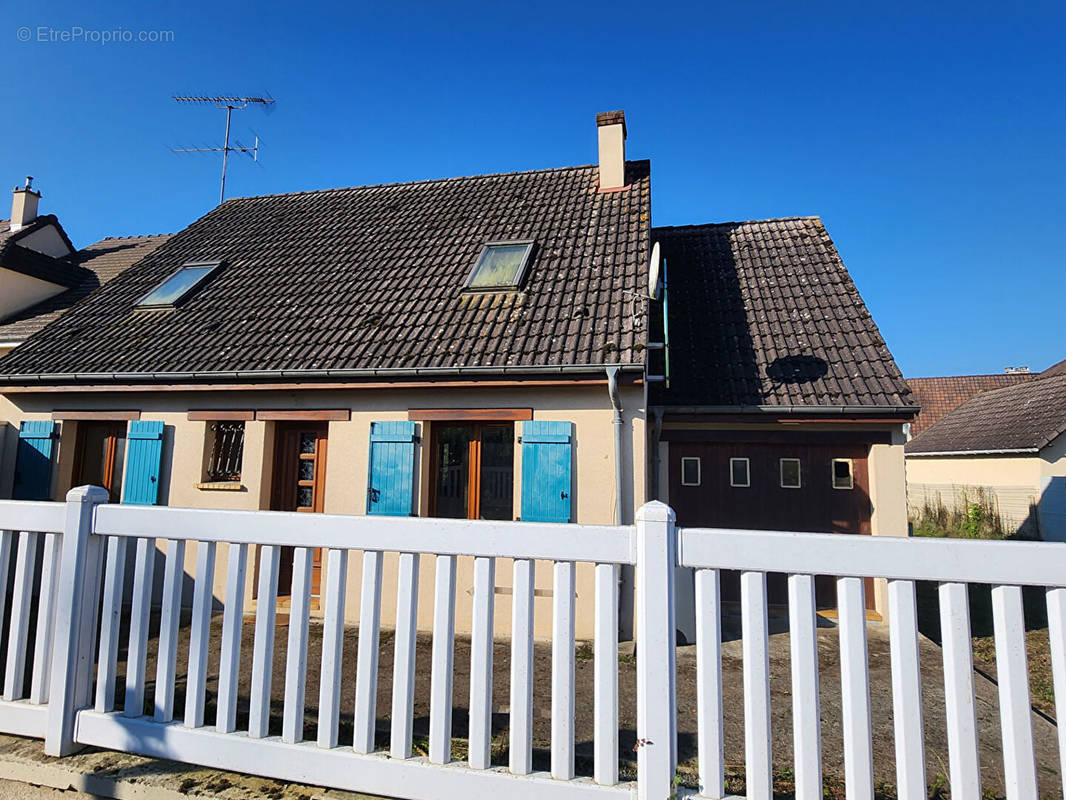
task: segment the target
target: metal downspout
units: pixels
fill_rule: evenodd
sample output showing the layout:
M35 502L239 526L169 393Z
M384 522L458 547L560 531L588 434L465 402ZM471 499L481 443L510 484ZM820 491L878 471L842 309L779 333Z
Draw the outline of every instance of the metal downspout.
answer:
M618 392L617 376L618 366L607 366L606 371L609 395L613 409L614 441L615 480L616 501L615 516L615 524L619 525L623 524L623 470L622 457L623 425L622 408Z

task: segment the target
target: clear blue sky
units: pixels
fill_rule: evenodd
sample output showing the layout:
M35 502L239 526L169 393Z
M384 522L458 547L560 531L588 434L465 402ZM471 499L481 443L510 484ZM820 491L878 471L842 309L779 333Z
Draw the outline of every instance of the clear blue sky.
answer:
M174 104L171 94L270 93L278 99L275 114L250 109L234 116L234 135L248 143L257 131L264 142L261 166L240 158L230 167L229 196L593 163L596 111L625 108L631 156L653 162L653 222L660 225L814 214L822 216L905 375L999 372L1007 364L1041 369L1066 356L1063 322L1066 212L1066 6L1027 4L1023 12L975 2L949 7L822 3L754 4L583 3L489 4L271 4L266 2L88 3L42 1L4 4L0 31L0 99L6 112L0 131L0 181L12 186L31 172L44 194L42 211L57 213L78 246L109 236L176 231L210 209L217 200L218 158L172 155L167 147L215 144L222 138L223 112ZM38 41L78 27L87 31L173 31L171 43Z

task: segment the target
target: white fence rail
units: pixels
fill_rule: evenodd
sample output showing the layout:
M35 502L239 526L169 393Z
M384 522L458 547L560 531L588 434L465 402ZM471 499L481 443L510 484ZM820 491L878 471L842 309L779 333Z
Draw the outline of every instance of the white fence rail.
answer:
M7 620L0 731L44 738L47 753L61 756L90 745L283 779L404 798L476 796L492 792L516 798L636 796L644 800L665 800L674 794L678 755L674 582L677 565L695 570L698 792L709 799L726 797L722 657L722 570L740 572L746 794L768 799L773 793L767 574L786 573L796 798L822 797L815 575L835 578L838 611L845 778L849 797L873 797L874 777L864 578L887 578L898 797L913 800L927 796L915 581L939 582L950 780L954 797L978 797L981 791L967 583L991 583L1006 787L1010 799L1038 796L1026 658L1021 586L1045 586L1056 696L1066 698L1066 550L1060 545L876 539L869 537L674 528L672 511L657 502L641 508L635 527L612 527L211 511L107 505L103 490L82 487L63 504L0 502L1 621ZM636 781L619 775L619 569L636 566ZM534 561L551 561L550 747L545 771L534 771ZM493 762L493 677L497 559L513 559L506 765ZM415 715L419 570L435 571L426 755L416 755ZM575 564L593 564L595 630L592 697L575 696ZM465 757L453 762L456 601L470 602L469 724ZM307 712L313 549L322 548L321 644L317 712ZM294 547L281 699L272 703L278 587L282 548ZM351 550L362 551L357 653L346 659L344 620ZM577 703L591 703L595 716L591 777L575 777ZM379 697L380 628L393 627L391 698ZM395 619L382 619L385 554L396 554ZM254 639L244 642L245 586L258 557ZM473 557L473 589L468 598L456 592L457 558ZM219 665L212 726L208 682L216 646ZM210 637L216 597L223 598L220 645ZM183 584L190 580L191 618L182 618ZM342 710L342 686L354 686L354 707ZM250 687L241 695L241 665L251 665ZM379 719L389 710L388 738L379 739ZM157 571L158 545L166 552Z

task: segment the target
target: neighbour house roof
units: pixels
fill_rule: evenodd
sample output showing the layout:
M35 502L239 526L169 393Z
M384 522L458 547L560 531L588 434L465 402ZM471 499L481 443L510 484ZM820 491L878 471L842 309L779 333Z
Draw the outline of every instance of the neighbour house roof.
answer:
M951 411L975 395L1033 380L1038 376L1030 373L1001 373L997 374L915 378L907 379L917 402L921 407L921 412L911 425L911 435L915 438L933 425Z
M1004 388L979 394L969 399L905 446L907 455L954 453L1037 452L1066 430L1066 375L1025 382Z
M1056 376L1066 375L1066 360L1063 360L1049 367L1037 375L1038 378L1058 377Z
M642 366L646 336L642 305L634 298L646 285L650 227L650 182L648 161L627 163L627 188L598 193L596 166L590 166L233 199L222 204L173 237L0 361L0 380L7 382L226 380L253 377L339 376L380 373L602 370L604 365ZM519 291L474 293L464 290L465 282L486 242L533 240L526 281ZM221 260L224 264L174 308L139 311L137 302L186 263Z
M75 249L54 215L44 215L35 219L17 231L10 230L10 220L0 220L0 267L8 269L34 278L70 288L78 284L82 278L79 270L73 268L69 262L37 251L19 244L20 240L45 227L51 226L55 228L72 253Z
M656 405L725 411L794 410L916 411L914 399L819 217L806 217L661 228L652 230L666 264L668 285L670 388L655 388Z
M63 259L55 259L75 280L62 284L71 287L66 291L44 300L0 320L0 343L22 342L55 320L79 301L154 250L169 238L166 234L134 237L108 238L82 249Z

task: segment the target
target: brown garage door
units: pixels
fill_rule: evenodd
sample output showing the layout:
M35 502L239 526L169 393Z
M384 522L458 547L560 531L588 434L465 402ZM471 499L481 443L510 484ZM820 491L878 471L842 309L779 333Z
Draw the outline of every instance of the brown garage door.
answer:
M848 534L870 534L871 509L867 463L869 448L864 444L778 444L731 442L672 442L670 446L670 499L680 525L767 530L809 531ZM835 605L834 581L818 579L818 604L823 607ZM783 603L787 598L784 579L776 576L767 583L771 602ZM723 600L739 598L736 576L723 575ZM872 581L867 584L867 606L873 608Z

